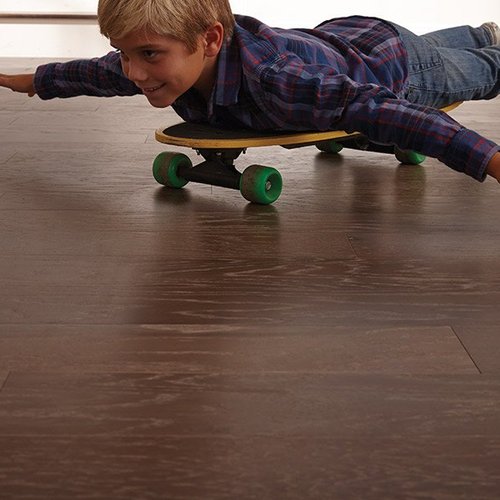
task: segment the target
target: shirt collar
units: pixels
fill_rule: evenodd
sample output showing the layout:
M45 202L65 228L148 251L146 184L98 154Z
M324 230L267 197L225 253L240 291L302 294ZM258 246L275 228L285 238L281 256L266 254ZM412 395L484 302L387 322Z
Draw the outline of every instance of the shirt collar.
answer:
M237 45L237 35L236 32L230 40L226 40L222 46L218 57L217 76L214 91L212 96L212 100L215 105L224 106L232 105L237 103L241 85L242 75L242 67L240 61L239 51Z

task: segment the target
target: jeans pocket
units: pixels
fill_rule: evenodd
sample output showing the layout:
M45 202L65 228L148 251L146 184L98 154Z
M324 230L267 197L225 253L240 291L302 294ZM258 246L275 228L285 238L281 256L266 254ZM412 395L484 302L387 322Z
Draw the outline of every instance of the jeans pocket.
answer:
M421 60L423 61L417 61L413 63L410 62L408 66L409 74L410 76L429 71L440 70L443 66L443 62L439 54L435 54L431 59Z
M409 65L409 73L408 86L406 98L411 102L434 107L441 107L448 104L449 97L443 91L446 87L446 73L444 63L438 53L431 58L423 59Z

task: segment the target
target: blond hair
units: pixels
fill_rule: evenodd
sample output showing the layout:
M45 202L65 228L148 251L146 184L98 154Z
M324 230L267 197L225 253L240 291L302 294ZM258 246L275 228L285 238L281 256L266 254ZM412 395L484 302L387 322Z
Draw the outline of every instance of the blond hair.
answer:
M101 32L105 37L119 39L136 30L147 29L158 35L173 37L185 43L194 52L196 48L198 37L218 21L224 26L225 37L231 37L234 28L235 20L228 0L99 0L98 9L98 19Z

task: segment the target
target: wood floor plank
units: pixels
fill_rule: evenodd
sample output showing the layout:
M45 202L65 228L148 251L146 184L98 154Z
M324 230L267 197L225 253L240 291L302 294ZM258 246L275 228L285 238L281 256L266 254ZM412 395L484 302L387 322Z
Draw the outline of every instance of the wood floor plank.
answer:
M274 500L279 497L288 500L317 499L378 500L382 498L429 498L440 500L494 499L498 494L500 441L497 437L486 439L480 436L404 436L359 438L323 436L319 438L262 436L151 437L145 436L108 436L91 441L86 437L61 436L39 437L0 437L0 470L6 471L2 481L3 493L8 499L49 498L57 500L93 498L119 499L142 498L190 499L195 498L226 499L232 498Z
M372 328L306 326L302 327L239 327L222 324L177 326L159 325L122 326L118 325L54 325L40 326L0 325L0 366L3 370L74 373L118 373L122 372L139 373L144 371L162 373L323 373L446 374L477 374L477 368L450 327Z
M88 324L194 324L229 322L238 325L360 326L367 327L452 326L456 324L498 324L499 274L495 272L488 273L488 266L462 265L461 261L440 269L438 264L419 267L420 261L409 262L402 266L371 264L351 259L309 261L305 258L285 260L275 253L262 260L240 258L197 262L191 259L175 260L170 259L122 258L116 249L116 257L89 259L84 256L52 256L27 258L25 267L22 253L16 257L6 256L0 260L5 274L4 284L0 292L0 323L35 324L39 323ZM460 274L469 269L468 278Z
M473 324L478 321L486 325L498 324L498 304L500 293L466 295L457 293L437 294L402 293L396 294L349 294L333 296L323 296L324 291L306 290L306 296L302 291L269 289L263 294L261 286L250 289L234 285L223 289L216 281L195 291L191 289L186 292L179 290L180 286L173 290L161 286L99 287L44 286L14 285L4 288L0 293L0 323L9 324L200 324L224 322L252 326L299 325L371 327L450 326L454 324Z
M373 436L410 436L414 438L424 435L455 436L487 436L494 439L500 437L498 422L498 406L500 402L500 379L483 375L423 376L312 374L172 374L138 373L92 374L34 373L12 372L0 395L0 432L2 436L89 435L202 436L206 435L241 436L267 435L289 437L295 436L369 438Z
M236 325L288 325L405 327L410 326L452 326L456 324L498 324L498 275L494 273L479 284L473 282L483 274L472 272L468 279L453 276L452 272L436 272L433 282L426 278L433 268L419 275L418 266L401 270L331 261L286 261L269 259L261 261L215 261L208 263L194 263L190 260L175 262L144 261L134 262L117 256L115 263L105 270L107 259L83 263L81 259L63 258L57 263L55 257L28 261L24 270L22 255L17 259L2 258L4 270L10 265L0 292L0 323L34 324L40 323L83 324L194 324L232 322Z
M108 255L41 255L11 254L0 256L0 273L5 286L100 287L130 287L134 290L145 288L187 292L191 286L201 291L219 288L221 292L248 288L249 291L289 291L304 295L305 300L312 291L327 297L357 294L402 294L437 295L487 295L498 291L500 287L500 268L492 266L494 259L481 261L450 259L444 262L417 259L395 260L328 259L310 256L296 257L287 257L274 252L265 253L262 248L258 258L212 256L208 259L185 258L169 259L160 256Z
M0 257L0 272L3 278L0 307L0 323L13 323L114 324L197 324L233 321L239 326L303 325L385 327L452 326L456 324L498 324L497 306L500 272L488 263L450 261L443 264L408 260L396 266L393 262L311 259L284 259L277 255L255 260L240 258L205 261L184 258L177 261L155 257L114 256L89 258L85 255L75 256L26 256L21 254Z

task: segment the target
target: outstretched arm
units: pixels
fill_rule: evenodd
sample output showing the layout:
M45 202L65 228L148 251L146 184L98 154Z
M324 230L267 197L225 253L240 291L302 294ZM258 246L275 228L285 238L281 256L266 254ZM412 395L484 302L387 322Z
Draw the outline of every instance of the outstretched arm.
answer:
M100 58L76 60L63 63L53 63L39 66L34 74L5 75L0 73L0 87L8 88L14 91L28 94L29 96L38 95L41 99L64 98L84 95L105 97L118 96L129 96L143 93L124 75L121 67L120 56L117 52L112 52Z
M16 92L27 93L30 98L36 94L33 83L34 79L34 74L26 74L10 75L0 74L0 87L4 87Z

